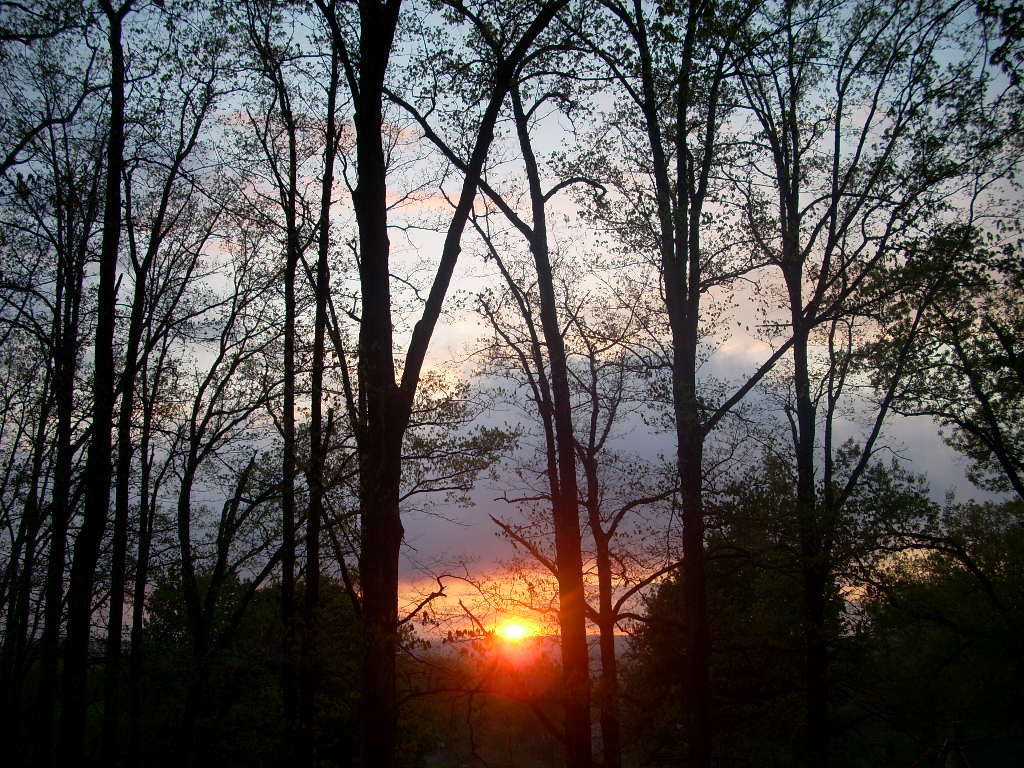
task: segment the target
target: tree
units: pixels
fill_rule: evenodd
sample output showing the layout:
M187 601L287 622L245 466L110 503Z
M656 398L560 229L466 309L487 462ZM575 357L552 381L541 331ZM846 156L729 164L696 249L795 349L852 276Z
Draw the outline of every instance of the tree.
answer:
M4 173L31 160L33 144L53 128L67 125L74 120L90 95L102 87L87 77L81 80L76 66L53 67L49 59L69 64L62 56L74 48L74 40L89 27L90 19L81 3L46 0L30 7L18 2L0 2L0 63L5 75L1 88L9 110L0 124L0 173ZM41 66L36 69L40 80L62 78L67 89L65 97L57 102L44 96L48 91L22 88L27 79L35 79L31 69L23 68L28 61ZM91 61L85 70L91 70Z
M277 9L271 4L250 4L243 9L241 25L247 39L247 52L258 79L253 88L264 95L257 110L248 107L245 114L252 130L241 141L242 161L250 161L254 149L263 162L242 182L253 186L245 192L255 201L257 211L264 198L279 215L268 214L275 228L281 228L283 295L282 399L278 421L282 442L281 463L282 573L281 606L283 626L282 671L283 709L289 753L311 744L307 732L309 720L304 676L294 667L299 657L293 652L298 634L304 639L309 634L299 620L296 596L298 438L296 420L296 398L303 354L296 354L298 319L306 302L301 300L300 264L312 238L307 186L299 181L315 154L297 80L304 73L295 69L302 56L295 35L284 32L286 22L295 22L293 11ZM337 67L332 65L332 77L328 85L330 107L324 155L328 162L321 191L321 228L328 237L332 186L331 171L336 146L332 135L334 120L334 98L337 92ZM315 590L316 579L307 573L307 590ZM313 399L313 408L320 409L320 392ZM264 178L269 189L263 190L261 182ZM322 372L322 338L320 366Z
M283 627L281 623L279 585L271 583L252 592L249 580L229 572L224 578L210 617L211 647L208 681L205 692L206 705L201 720L203 735L203 759L234 768L261 762L286 762L294 757L283 749L279 652ZM147 646L146 683L161 692L160 697L147 697L141 716L146 730L145 764L158 767L180 765L180 716L191 682L180 670L191 663L189 620L180 583L172 579L159 579L149 596L145 641ZM318 643L317 673L329 706L320 707L314 729L319 755L337 765L351 765L358 755L354 737L357 715L359 628L341 584L329 578L322 579L321 610L325 620ZM265 457L254 469L252 481L275 483L278 463ZM200 584L204 591L211 572L200 573ZM273 517L275 504L267 504L266 513ZM241 616L240 624L233 625L235 616Z
M564 355L568 402L573 426L574 460L579 478L575 506L589 527L589 542L578 533L580 580L584 616L598 626L600 635L601 674L597 700L601 724L602 764L610 766L622 763L615 629L643 588L677 564L642 554L643 542L632 539L627 531L639 510L647 511L674 494L674 485L655 474L654 482L644 479L645 463L618 455L612 446L642 406L646 391L629 365L628 341L634 330L635 308L619 307L601 296L568 254L556 254L551 263L559 334ZM537 462L518 471L528 490L505 496L505 500L531 509L525 522L494 519L508 538L557 581L560 624L566 598L564 569L574 566L559 547L558 522L553 516L560 475L550 346L538 317L543 294L537 290L536 266L519 262L507 253L515 247L485 232L491 226L475 222L489 253L506 282L506 290L480 295L480 310L494 333L486 350L483 372L513 381L513 402L525 396L533 405L526 415L541 424L543 437ZM596 574L596 596L591 603L587 599ZM516 229L531 228L516 216ZM496 193L488 186L487 195L497 200ZM537 488L533 477L545 478ZM568 655L563 647L563 666Z
M256 457L241 466L231 458L240 450L255 453L249 432L253 415L263 409L276 392L266 384L273 379L262 365L266 348L275 339L276 324L264 304L274 277L258 268L256 255L242 247L231 264L233 282L225 297L208 308L195 343L208 348L209 364L195 370L194 387L189 393L189 406L181 415L172 449L178 484L175 501L175 517L180 560L180 582L185 604L192 649L191 682L184 709L182 740L185 764L192 765L200 758L198 726L212 647L211 616L225 578L246 568L254 568L258 556L264 560L248 588L249 597L276 567L282 551L260 534L261 525L254 525L259 537L254 541L239 541L240 533L257 522L262 503L274 497L277 487L250 488ZM213 527L212 541L195 541L193 497L204 473L214 473L218 463L226 467L228 490L217 522L199 526L199 532ZM210 576L203 591L199 577L201 552L208 547L215 553ZM237 628L248 597L230 624Z
M1018 724L1011 714L1019 697L1020 662L1015 650L1020 623L1020 568L1020 502L1014 501L1002 504L947 504L942 510L929 537L908 538L906 550L882 561L872 574L861 603L865 624L855 639L858 649L854 703L863 711L862 746L869 758L904 762L976 744L1019 755Z
M572 768L591 768L599 714L604 765L614 768L635 734L671 737L677 763L883 761L937 741L882 738L883 723L950 722L950 710L897 691L899 659L920 639L922 672L948 665L967 692L954 652L980 668L979 701L999 688L979 654L1000 658L1017 628L1011 554L983 533L989 525L1012 545L1016 505L934 504L913 479L877 464L891 412L932 417L983 489L1022 498L1021 418L1020 99L1020 10L1018 0L781 0L704 3L537 0L526 5L488 0L253 2L0 3L0 424L0 716L13 760L30 764L163 761L248 763L257 750L297 762L421 763L436 740L403 705L428 691L407 686L421 645L409 630L447 594L445 576L401 614L403 522L467 499L467 489L518 437L502 429L466 426L484 407L478 387L430 345L463 275L463 230L474 225L484 275L472 286L494 335L486 375L506 375L535 427L534 466L519 466L524 518L499 524L521 553L512 572L561 610L565 682L483 710L480 696L518 695L512 675L458 680L444 703L465 705L470 725L509 712L508 739L533 711L547 732L537 756L564 740ZM621 717L616 632L635 620L641 592L667 578L650 609L642 647L658 659L638 673L668 707L651 732ZM672 473L627 453L624 442L668 428L675 441ZM588 669L587 621L600 630L601 677ZM165 596L174 606L159 643L146 630ZM344 666L335 656L332 621L357 645ZM892 707L879 707L854 670L892 694ZM261 732L249 747L231 751L243 728ZM145 692L158 679L171 696L158 705Z
M521 313L520 319L529 330L529 340L521 347L510 345L531 385L545 434L546 475L556 549L552 571L558 583L565 717L565 742L567 765L583 766L591 763L589 665L586 638L586 611L579 513L579 488L567 352L560 319L555 286L556 274L548 240L547 201L560 185L545 191L530 132L537 110L554 95L540 82L537 96L524 106L523 91L532 86L526 73L510 88L513 118L529 192L530 213L528 224L489 185L485 189L488 199L496 205L526 240L533 262L531 283L538 293L537 307L529 307L523 287L518 285L503 262L493 242L487 240L489 256L496 261ZM483 310L499 335L509 342L509 337L485 302ZM455 157L451 149L441 144L449 157ZM467 164L459 158L455 161L463 168ZM478 232L484 231L474 219Z
M780 307L792 336L792 398L787 404L797 469L797 512L803 564L807 760L818 766L829 761L829 711L827 606L836 527L842 507L867 466L895 392L891 387L881 398L853 471L841 482L835 476L832 424L840 397L848 388L854 341L901 277L900 267L922 250L918 233L938 230L945 216L957 217L953 195L972 186L991 160L994 175L1004 172L999 150L1008 120L1006 105L991 93L983 52L970 33L976 22L972 6L956 3L934 7L911 2L892 5L823 3L803 8L792 3L763 6L756 27L762 41L743 62L738 60L745 104L756 123L755 141L761 150L751 158L743 202L751 236L766 259L777 264L786 290ZM907 328L918 329L931 294L926 293L907 309ZM897 381L904 371L909 349L905 344L889 364ZM948 67L938 63L939 51L949 44L962 54ZM815 346L824 349L819 385L812 370ZM819 487L816 454L820 426L823 444ZM991 141L978 139L989 128L996 129ZM757 191L765 181L772 193Z
M485 22L483 15L466 14L488 48L488 97L478 125L468 166L422 312L414 327L399 378L395 366L388 227L387 166L383 143L385 80L399 22L400 0L391 0L382 6L371 2L359 2L358 43L355 51L348 45L340 52L354 109L358 182L351 193L358 227L358 264L361 306L359 320L358 367L359 400L348 404L348 412L357 418L353 426L359 458L361 541L359 566L365 639L363 674L363 761L387 768L393 765L396 736L395 655L397 644L398 559L403 532L400 515L401 452L429 342L435 329L459 254L461 240L499 112L517 68L539 34L565 2L558 0L541 5L520 24L506 17ZM507 26L509 35L495 38L492 30Z
M764 261L728 231L736 224L730 213L716 211L729 193L721 183L722 168L730 161L727 150L735 61L746 54L745 29L758 4L664 4L652 9L612 1L603 3L608 19L599 29L611 39L581 31L582 42L598 57L622 93L624 104L613 123L621 134L621 154L606 156L608 141L601 137L589 166L611 169L608 186L617 188L618 196L593 200L589 216L603 226L611 226L629 259L641 252L658 270L668 340L656 365L665 365L670 374L677 471L682 502L683 552L682 560L688 655L680 670L684 677L688 762L707 767L712 759L709 662L711 640L706 619L705 539L703 501L705 444L710 434L787 350L783 343L728 396L713 403L698 383L703 341L712 333L714 313L701 305L709 291L726 289L762 266Z
M715 640L710 664L715 681L713 714L719 759L738 765L790 766L802 759L804 691L792 682L800 677L804 666L803 605L791 597L801 587L804 569L799 543L799 519L796 515L795 470L792 460L768 450L753 466L735 474L708 502L709 622ZM908 545L907 533L934 529L937 510L921 480L898 465L873 463L837 521L831 568L835 577L826 598L826 628L832 661L829 679L844 693L832 737L844 746L835 759L840 765L859 765L871 755L872 726L864 727L876 714L872 684L863 680L864 669L878 648L865 626L863 597L892 565L893 553ZM639 627L627 689L637 757L642 762L679 760L678 728L686 693L669 672L686 654L682 585L676 576L662 583L648 605L645 620ZM841 464L859 457L851 447Z
M182 226L186 211L195 208L198 188L202 182L196 173L199 139L224 85L218 82L223 42L206 30L196 30L191 46L161 52L160 63L167 84L172 61L178 70L172 91L132 106L139 123L145 113L156 136L147 143L141 136L131 141L132 157L124 169L125 231L133 285L121 368L118 381L117 454L110 574L110 599L108 604L103 746L105 760L112 763L117 753L124 601L126 589L129 511L135 453L136 380L162 335L173 332L165 313L174 313L185 292L170 283L171 275L188 285L196 269L199 254L208 241L217 220L215 216L187 219L198 227ZM164 296L169 299L156 314L155 310ZM167 141L168 149L162 150L161 139Z
M330 296L331 211L334 187L334 168L340 140L336 116L341 74L341 56L344 46L336 1L327 3L322 0L317 4L328 32L329 48L329 68L323 159L323 173L320 196L315 283L315 310L311 381L310 452L308 473L309 497L306 536L306 574L302 655L302 696L300 700L300 718L306 729L306 741L311 742L315 695L317 690L317 640L319 633L320 569L320 547L321 529L325 516L324 498L326 485L325 464L333 422L333 413L329 413L326 426L323 419L324 383L326 363L326 337Z
M106 0L101 0L100 6L107 23L110 58L110 107L106 146L103 215L95 332L92 397L92 421L86 467L83 522L75 542L69 585L67 635L64 646L61 721L58 760L63 763L81 762L86 703L85 696L92 607L92 590L99 549L106 524L113 468L111 454L115 394L114 343L117 287L115 283L122 232L121 187L124 164L125 127L125 61L122 31L124 19L131 10L131 0L117 7Z
M970 476L980 487L999 492L1012 492L1024 500L1024 455L1021 450L1024 421L1024 350L1020 349L1024 323L1019 300L1024 288L1018 242L1013 239L987 246L980 231L967 227L944 231L932 242L933 251L940 255L911 286L935 294L915 336L908 338L910 328L906 317L897 313L874 350L876 362L898 345L912 344L905 378L897 385L894 409L903 414L932 417L945 429L944 440L972 461ZM875 362L874 375L879 386L892 386L892 374ZM1000 236L991 231L987 239L994 240Z
M34 449L42 463L34 462L28 497L20 515L24 525L11 553L12 580L29 590L45 571L42 629L39 643L41 691L33 708L38 738L35 748L44 754L55 747L51 731L57 704L58 670L69 530L80 500L76 482L82 441L84 400L79 393L82 352L90 325L86 273L91 260L102 209L101 174L105 129L102 103L89 95L96 91L89 63L57 73L37 65L49 55L71 56L76 50L74 35L39 44L39 51L5 60L15 71L32 72L44 110L44 126L18 147L18 167L5 171L10 190L4 201L4 258L3 273L4 337L11 349L38 350L38 357L23 360L48 372L40 416ZM26 612L32 596L23 590L4 635L8 650L22 644L27 653L35 630ZM21 690L17 672L8 691L16 697ZM9 443L11 460L18 456L18 443ZM79 119L73 123L59 116L75 113ZM39 558L32 553L35 538Z

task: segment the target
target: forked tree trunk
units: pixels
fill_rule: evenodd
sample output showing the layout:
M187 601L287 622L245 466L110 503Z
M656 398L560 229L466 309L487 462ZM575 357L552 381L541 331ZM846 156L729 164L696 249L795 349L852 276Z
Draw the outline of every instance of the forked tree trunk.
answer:
M395 382L389 267L390 246L387 229L386 166L382 141L384 80L398 18L399 2L391 2L383 6L364 1L360 5L360 86L355 98L358 182L352 198L358 220L362 309L359 337L359 370L364 413L359 438L361 547L359 560L363 618L362 745L363 764L393 768L397 738L396 669L399 553L403 532L399 510L402 440L406 424L403 402Z
M359 340L360 422L356 428L359 458L361 543L360 562L363 628L362 764L382 768L394 767L397 738L397 698L395 686L395 653L397 649L398 567L403 530L399 507L403 443L426 353L457 263L462 236L493 134L494 126L519 62L565 0L554 0L542 8L506 59L500 62L465 173L463 184L420 320L413 329L400 384L396 380L391 313L386 165L382 139L384 82L398 20L400 0L359 3L360 27L358 70L346 59L346 69L355 107L356 155L359 180L352 196L359 230L359 271L361 302Z
M672 393L676 432L676 465L682 497L684 609L687 659L681 671L687 766L708 768L712 750L710 676L710 636L707 622L702 485L703 427L696 390L696 372L701 287L700 219L707 190L715 125L713 117L705 122L705 162L695 168L687 131L679 131L672 151L661 126L658 78L651 50L648 27L637 4L632 32L638 47L641 70L640 106L652 155L658 217L660 262L663 276L665 305L673 342ZM677 105L676 124L688 124L696 66L697 27L703 20L700 6L688 5L686 28L673 95ZM721 69L717 70L709 101L717 98ZM709 113L713 116L715 106L709 102Z

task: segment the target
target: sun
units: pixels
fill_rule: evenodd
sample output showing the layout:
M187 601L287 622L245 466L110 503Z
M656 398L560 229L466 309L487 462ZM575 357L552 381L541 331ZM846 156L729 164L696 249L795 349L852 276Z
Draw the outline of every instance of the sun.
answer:
M519 640L534 634L533 629L523 622L515 619L511 619L496 627L495 631L497 635L507 640Z

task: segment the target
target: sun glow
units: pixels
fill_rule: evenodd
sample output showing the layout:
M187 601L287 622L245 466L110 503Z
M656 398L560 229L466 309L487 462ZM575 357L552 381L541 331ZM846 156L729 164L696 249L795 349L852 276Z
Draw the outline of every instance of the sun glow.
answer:
M534 630L522 621L514 620L509 620L498 626L495 630L496 634L507 640L519 640L534 634Z

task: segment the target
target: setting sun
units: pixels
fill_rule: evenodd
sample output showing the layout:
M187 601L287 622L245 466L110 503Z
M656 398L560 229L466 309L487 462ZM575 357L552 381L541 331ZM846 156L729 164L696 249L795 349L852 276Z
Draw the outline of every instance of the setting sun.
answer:
M497 627L495 631L499 636L507 640L518 640L534 634L534 630L522 622L515 620L509 620Z

